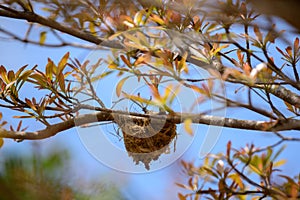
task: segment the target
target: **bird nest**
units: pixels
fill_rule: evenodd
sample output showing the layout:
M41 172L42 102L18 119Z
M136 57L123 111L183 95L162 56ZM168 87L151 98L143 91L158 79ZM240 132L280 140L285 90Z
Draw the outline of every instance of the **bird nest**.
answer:
M157 160L162 153L168 154L170 151L170 144L176 135L176 124L168 122L164 120L152 118L136 117L124 115L114 115L114 122L118 124L118 125L122 131L126 150L129 156L131 156L136 164L139 164L139 162L142 162L147 170L151 169L149 165L152 160Z

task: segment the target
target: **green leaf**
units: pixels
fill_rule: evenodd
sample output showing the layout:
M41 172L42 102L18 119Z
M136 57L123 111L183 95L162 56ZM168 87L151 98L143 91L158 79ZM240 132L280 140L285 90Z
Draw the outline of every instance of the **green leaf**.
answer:
M283 151L286 147L285 145L281 147L275 154L272 159L273 161L277 159L278 157Z

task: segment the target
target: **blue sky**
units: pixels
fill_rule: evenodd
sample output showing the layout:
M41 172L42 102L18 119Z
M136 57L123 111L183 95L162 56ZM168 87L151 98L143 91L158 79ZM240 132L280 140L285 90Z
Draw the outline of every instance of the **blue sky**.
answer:
M98 161L86 150L79 137L76 129L72 129L59 134L52 138L36 142L44 146L45 150L52 148L59 148L71 150L74 166L73 171L76 176L84 176L88 179L98 177L96 175L119 185L124 193L131 199L154 199L161 199L162 194L167 197L163 199L173 199L176 195L174 182L183 177L179 172L179 164L176 162L168 167L154 172L142 174L131 174L116 171L102 164ZM16 70L26 64L31 67L38 63L40 69L44 69L48 56L56 62L69 50L72 58L76 57L83 60L89 53L89 51L70 47L56 48L48 48L20 43L20 42L6 40L0 37L0 63L8 69ZM253 143L258 146L265 146L273 143L278 140L270 133L265 133L253 131L235 130L224 128L212 152L216 153L224 150L229 139L232 141L234 147L242 147L248 144ZM298 173L300 156L298 152L299 148L299 143L288 142L285 150L280 157L288 160L287 164L282 168L284 172L295 175ZM10 152L29 154L32 152L32 146L33 142L27 141L20 143L13 142L12 140L5 140L5 145L0 151L0 156ZM200 161L198 155L200 146L204 138L202 133L207 131L207 126L200 125L192 145L185 153L183 157L190 160ZM0 18L0 26L4 28L8 28L21 35L26 31L22 23L11 20ZM4 119L11 124L16 125L18 121L11 119L12 113L7 110L0 109L4 114ZM241 111L229 110L228 115L237 117L241 115ZM31 129L41 128L41 126L31 124ZM290 135L296 136L297 132L290 131ZM29 90L25 92L24 95L32 95ZM116 80L111 80L114 85ZM251 118L253 116L249 115L247 117Z

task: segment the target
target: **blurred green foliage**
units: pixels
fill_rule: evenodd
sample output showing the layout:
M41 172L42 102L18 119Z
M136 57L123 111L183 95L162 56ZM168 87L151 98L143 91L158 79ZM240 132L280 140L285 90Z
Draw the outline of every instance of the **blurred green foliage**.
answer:
M83 176L82 178L72 175L72 171L70 163L70 155L68 151L64 150L58 150L49 152L45 155L38 154L35 149L31 155L22 156L15 153L13 153L2 155L0 165L0 200L34 200L38 199L49 200L56 199L65 200L74 199L91 200L89 199L98 200L106 200L115 199L120 200L125 199L122 195L118 188L108 183L104 183L99 181L88 180L85 183L85 179Z

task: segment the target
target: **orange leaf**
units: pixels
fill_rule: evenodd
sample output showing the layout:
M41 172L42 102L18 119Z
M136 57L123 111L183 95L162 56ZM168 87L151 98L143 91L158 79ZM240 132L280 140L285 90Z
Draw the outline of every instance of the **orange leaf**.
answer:
M186 198L183 194L179 193L178 194L178 198L181 200L186 200Z
M3 146L4 142L3 138L0 138L0 148Z
M26 97L25 100L26 103L31 109L35 111L36 110L37 110L33 103L28 99Z
M131 64L128 59L126 59L124 55L122 55L120 56L122 60L127 66L131 68L132 65Z
M289 46L285 49L289 56L292 57L292 48Z
M297 51L299 48L299 38L297 37L294 42L294 51Z

